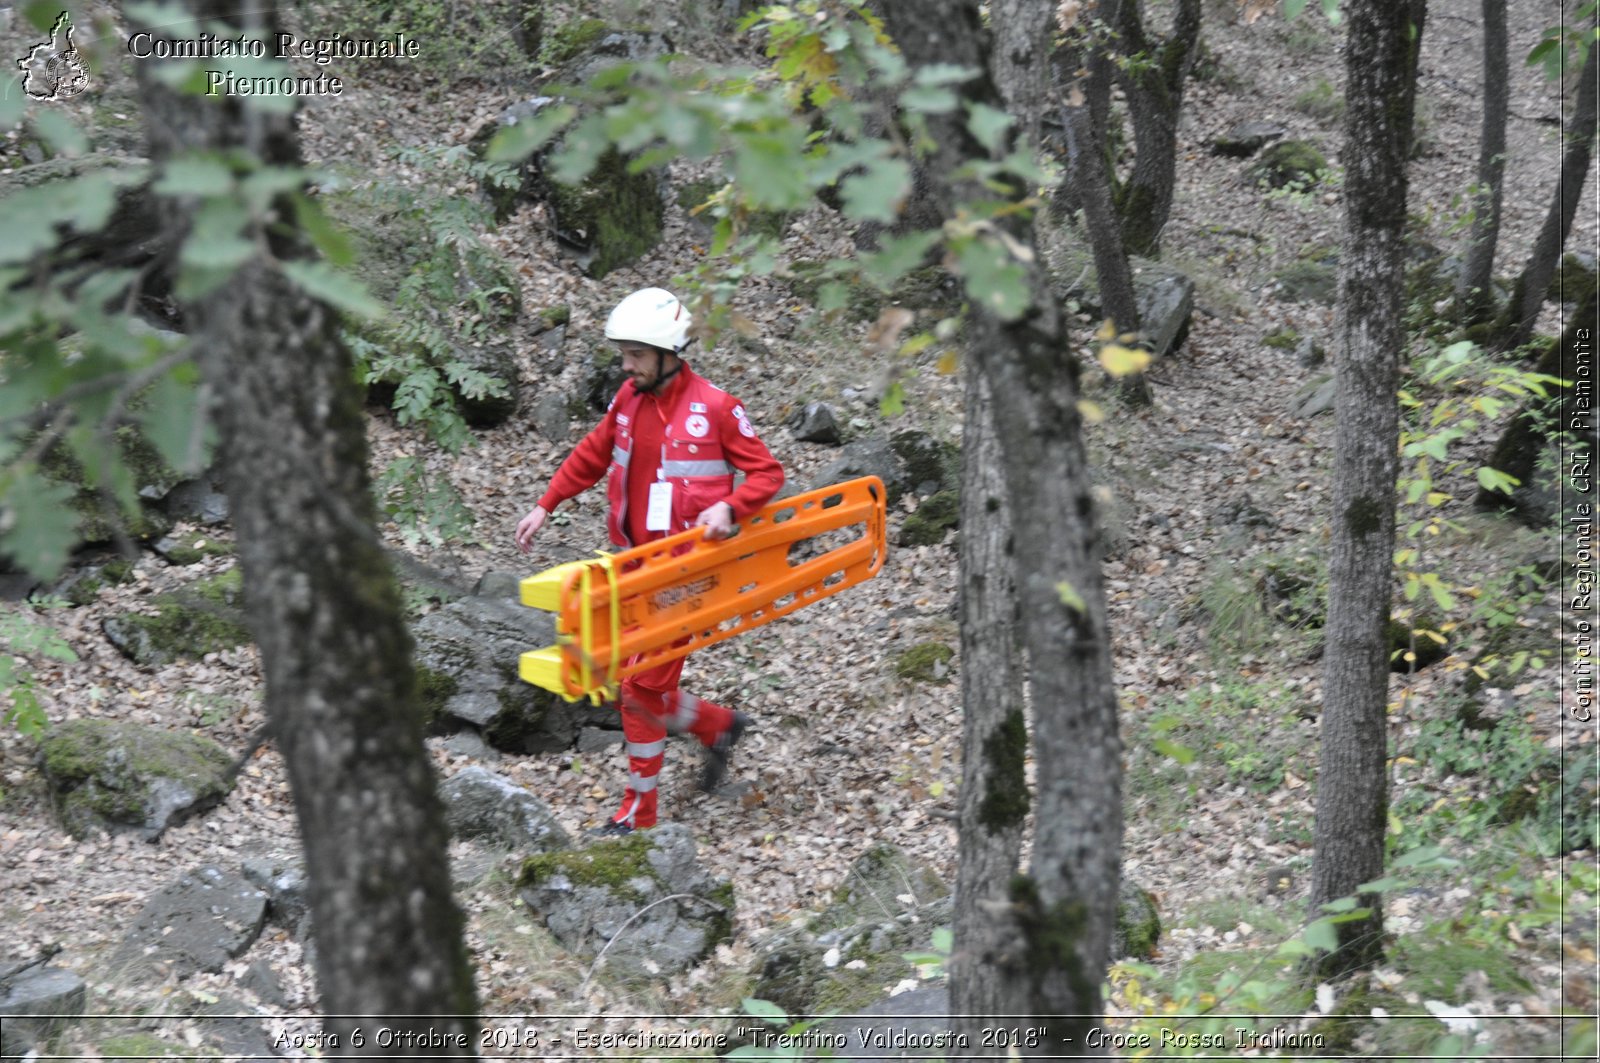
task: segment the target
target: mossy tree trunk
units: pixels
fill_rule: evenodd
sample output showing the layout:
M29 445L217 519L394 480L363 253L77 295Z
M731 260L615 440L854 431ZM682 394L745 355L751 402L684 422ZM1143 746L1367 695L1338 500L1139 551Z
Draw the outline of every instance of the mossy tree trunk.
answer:
M1176 180L1177 132L1187 78L1198 55L1202 18L1201 0L1174 0L1172 30L1164 39L1151 36L1145 29L1141 0L1109 0L1103 17L1114 35L1109 47L1121 56L1122 62L1110 64L1125 95L1135 140L1135 160L1130 177L1117 188L1117 203L1128 253L1158 256L1160 236L1170 215Z
M1559 263L1588 174L1600 103L1600 48L1591 44L1579 77L1564 140L1565 146L1558 182L1547 214L1524 269L1517 279L1501 321L1497 323L1498 346L1503 350L1514 350L1529 341Z
M960 572L962 741L963 755L951 987L951 1014L961 1016L969 1043L980 1044L986 1016L1002 1015L1010 1008L1006 984L987 972L1018 963L1018 941L1013 921L1007 917L1008 885L1018 868L1029 797L1024 771L1027 743L1018 632L1019 624L1009 500L1002 470L1004 466L987 378L977 365L966 366L964 431L962 441Z
M259 254L220 288L183 306L184 327L197 338L205 381L214 396L251 625L262 654L268 719L286 762L306 855L325 1031L338 1038L339 1054L475 1055L475 994L445 852L448 838L433 772L422 743L422 712L396 585L376 533L361 404L335 313ZM292 116L247 108L239 97L207 98L174 92L157 80L150 64L137 64L153 157L160 164L190 151L237 153L267 167L301 165ZM287 197L279 197L270 227L258 223L253 234L279 263L305 258L310 254ZM278 29L273 6L235 2L188 3L195 17L268 34ZM371 1035L375 1017L396 1031L462 1037L466 1045L378 1045ZM166 220L174 233L187 233L198 202L172 200ZM204 22L160 26L158 32L186 35ZM358 1024L367 1032L362 1046L350 1036Z
M1457 300L1462 309L1465 325L1480 324L1491 319L1494 309L1492 273L1501 219L1506 145L1506 125L1509 106L1509 81L1506 0L1481 0L1484 29L1484 96L1477 180L1473 195L1473 220L1457 289Z
M1385 635L1391 597L1397 471L1399 359L1406 343L1402 325L1403 243L1407 193L1406 167L1414 102L1416 64L1423 26L1424 0L1358 0L1341 8L1348 17L1346 150L1345 234L1340 283L1342 325L1336 365L1337 395L1331 547L1311 900L1313 910L1381 877L1387 816L1387 732L1388 646ZM1338 925L1339 947L1320 964L1323 976L1334 976L1371 964L1381 953L1381 895L1362 896L1370 916Z
M1029 660L1037 789L1031 865L1006 885L1007 904L994 914L1007 923L1013 947L1002 954L963 955L963 979L987 979L984 995L1017 1023L1048 1028L1049 1037L1021 1051L1030 1056L1082 1054L1085 1032L1097 1023L1117 901L1122 825L1119 741L1100 564L1100 546L1081 436L1079 368L1070 351L1068 324L1036 263L1025 264L1030 307L1020 318L1006 322L975 306L969 366L984 375L992 400L1013 549L1006 574L1017 582L1018 630L1011 631ZM968 101L1004 107L989 72L987 46L976 1L890 0L881 5L890 34L913 66L950 62L982 72L962 87ZM947 176L981 152L959 113L931 118L929 131L938 147L928 171ZM1014 215L999 220L1020 245L1033 246L1032 220ZM947 215L953 204L980 192L941 181L936 190ZM957 926L957 940L992 933L992 928ZM975 526L963 525L962 537L983 534L983 516ZM1018 179L1013 194L1020 198L1027 185ZM952 988L958 999L973 987ZM964 789L963 805L975 797ZM964 551L963 564L977 560Z

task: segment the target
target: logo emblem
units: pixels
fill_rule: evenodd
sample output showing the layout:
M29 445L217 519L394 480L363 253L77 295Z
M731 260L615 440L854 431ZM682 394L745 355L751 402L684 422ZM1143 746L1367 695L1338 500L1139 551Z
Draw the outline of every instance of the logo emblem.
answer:
M68 12L62 11L52 27L50 39L34 46L25 57L17 60L17 65L24 71L23 90L31 98L39 100L65 100L79 95L87 89L89 82L89 71L84 57L77 49L73 40L73 26Z
M694 414L685 419L685 430L691 435L698 437L704 437L709 430L709 423L706 417L700 414Z

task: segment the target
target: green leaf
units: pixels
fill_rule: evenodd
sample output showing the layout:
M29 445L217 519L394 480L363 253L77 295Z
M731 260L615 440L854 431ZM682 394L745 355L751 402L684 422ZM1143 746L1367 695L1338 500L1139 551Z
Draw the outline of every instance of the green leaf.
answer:
M1480 467L1477 471L1476 478L1481 487L1489 491L1497 491L1510 496L1515 488L1522 482L1517 478L1488 467Z
M282 264L283 272L305 291L331 306L356 316L374 320L382 318L386 312L385 306L370 295L359 281L323 262L289 261Z
M786 1027L789 1023L789 1016L785 1010L768 1000L747 997L743 999L741 1003L745 1013L753 1017L776 1023Z
M1195 752L1188 747L1164 738L1157 738L1152 743L1152 747L1159 753L1172 759L1185 766L1193 762L1196 756Z
M138 416L147 437L167 464L182 474L195 474L205 466L208 456L207 434L208 422L197 399L193 382L182 377L192 376L192 366L182 366L180 370L162 376L148 390Z
M301 227L330 263L338 267L347 267L354 261L354 252L352 243L344 231L328 215L314 197L298 192L293 197L297 218Z
M913 85L900 94L900 104L907 111L924 114L943 114L954 110L959 102L956 93L947 88Z
M911 169L903 159L878 159L869 163L861 173L853 174L841 182L840 190L844 205L844 213L853 221L874 221L891 224L898 216L900 207L911 189Z
M7 554L25 571L43 580L51 580L60 574L77 539L77 518L69 504L74 492L64 485L47 480L35 472L14 473L9 483L0 477L0 494L10 511L11 525L0 536L0 552Z
M221 157L214 154L189 154L169 160L153 187L156 192L168 195L218 196L231 191L234 184L233 170Z
M1355 910L1359 903L1355 896L1345 896L1321 905L1321 910L1331 914L1346 913Z
M930 943L933 950L946 956L950 954L953 948L953 930L949 927L939 927L932 932Z
M945 86L958 84L971 79L980 72L975 68L956 64L940 63L932 63L918 68L913 80L915 85L926 86Z
M979 304L1002 321L1016 320L1026 312L1031 302L1031 295L1028 289L1026 269L999 243L969 237L957 250L957 260L969 294Z
M1374 893L1385 893L1392 892L1397 889L1407 888L1412 884L1408 881L1390 876L1387 876L1356 887L1356 891L1361 894Z
M490 142L486 156L490 162L519 163L540 149L577 117L578 111L574 105L567 103L556 103L545 107L532 117L501 129Z
M811 190L803 165L805 129L798 124L784 131L749 135L739 138L734 151L734 178L740 189L749 197L752 204L760 208L785 210L802 206L810 200Z
M904 391L900 382L894 381L886 390L879 403L881 414L886 417L896 416L904 412Z
M975 103L969 108L968 129L990 155L1000 155L1005 145L1006 133L1016 120L1005 112L982 103Z
M1321 952L1334 952L1338 946L1337 932L1331 918L1321 918L1308 925L1302 933L1301 937L1311 949Z
M1291 21L1299 17L1306 5L1307 0L1283 0L1284 14L1285 19Z
M859 262L864 275L884 290L888 290L903 276L921 265L929 251L938 243L943 235L938 231L922 231L881 239L878 251L860 256Z
M1056 585L1056 590L1060 601L1070 609L1081 614L1087 613L1087 605L1083 597L1069 581L1059 581Z
M610 144L604 132L602 115L592 114L582 120L566 134L559 149L549 161L551 177L561 184L577 185L591 174Z
M30 120L34 130L50 148L53 154L69 157L77 157L86 153L90 146L88 137L62 110L48 107L38 107L33 110Z
M1391 869L1435 867L1447 868L1455 866L1459 861L1443 856L1442 846L1423 846L1402 854L1391 862Z

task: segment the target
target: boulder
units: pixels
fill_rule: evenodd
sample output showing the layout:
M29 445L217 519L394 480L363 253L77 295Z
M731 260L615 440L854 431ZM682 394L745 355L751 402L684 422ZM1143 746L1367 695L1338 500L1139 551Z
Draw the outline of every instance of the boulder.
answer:
M483 838L494 844L521 852L542 853L570 847L572 841L547 806L524 788L483 767L473 766L460 771L443 784L440 791L445 807L446 819L453 835L459 838Z
M140 978L183 978L198 972L218 972L230 960L243 954L260 934L267 912L267 895L240 874L209 865L187 873L149 899L109 961L113 969Z
M902 494L914 486L890 442L879 437L852 442L840 448L838 456L818 473L811 484L813 490L864 476L877 476L885 483L888 505L893 506Z
M1210 150L1215 154L1227 157L1244 158L1253 155L1271 142L1285 136L1288 132L1286 127L1274 123L1252 120L1236 124L1223 134L1213 139Z
M296 861L268 858L249 858L242 863L241 873L247 881L263 892L267 899L267 919L275 925L282 927L297 938L302 938L309 925L310 912L309 881L302 866Z
M244 625L241 607L241 573L236 567L217 576L198 581L185 590L152 597L148 603L156 613L123 613L102 621L102 629L111 644L136 664L153 669L180 659L198 659L210 653L248 644L253 637Z
M543 439L564 444L571 435L571 420L568 400L558 393L548 392L536 399L530 415L530 422Z
M1290 405L1290 412L1293 416L1306 418L1332 412L1335 407L1337 396L1337 383L1332 373L1323 373L1313 378L1295 392Z
M209 738L136 724L99 720L72 720L53 727L41 741L42 762L64 827L78 838L96 830L137 830L152 841L166 829L220 803L233 788L233 755Z
M833 446L841 444L842 438L836 414L832 406L824 402L809 402L794 413L787 423L796 441L818 443Z
M31 968L0 978L0 1055L8 1059L22 1059L40 1042L48 1040L73 1019L84 1014L87 994L85 981L73 972L59 968L44 966Z
M522 901L565 948L585 956L598 956L602 950L615 969L638 969L651 976L693 967L731 934L735 894L730 883L712 877L698 862L694 838L682 824L669 824L574 850L567 849L531 857L524 861L517 881Z
M1302 140L1282 140L1265 149L1255 164L1247 171L1248 178L1256 185L1271 189L1279 189L1298 184L1306 188L1318 181L1329 168L1325 156L1314 145Z
M943 541L947 531L959 526L960 514L960 498L958 492L946 490L932 495L921 504L916 511L906 517L902 523L898 539L899 545L906 546L934 545Z
M1153 894L1127 878L1123 878L1120 885L1113 935L1112 960L1130 957L1140 960L1148 960L1154 957L1162 928L1160 917Z
M959 455L955 448L940 444L930 433L916 429L905 429L891 434L890 445L904 469L912 491L920 496L928 496L943 490L959 487Z
M873 846L853 864L829 905L807 924L777 933L765 943L750 996L774 1003L792 1015L862 1010L916 972L904 954L931 949L933 929L951 922L951 902L948 890L932 871L911 861L900 849L886 843Z
M553 620L547 613L522 607L498 596L471 596L447 604L412 624L418 677L432 725L447 728L450 718L473 725L497 749L512 752L551 752L568 748L576 736L579 714L560 697L521 681L517 671L520 654L555 643Z
M1155 260L1131 257L1129 263L1133 276L1137 312L1140 316L1141 344L1157 358L1168 356L1178 348L1186 336L1193 307L1194 283L1186 274ZM1088 247L1076 246L1067 250L1054 265L1053 276L1057 293L1062 299L1076 302L1083 312L1096 319L1103 316L1097 278Z
M163 507L169 519L211 526L227 522L231 515L230 503L225 493L220 473L212 471L190 480L186 480L174 486L163 500Z
M235 551L231 542L220 540L213 535L205 532L190 531L182 534L167 535L152 544L152 550L171 564L181 566L196 564L208 558L232 556Z

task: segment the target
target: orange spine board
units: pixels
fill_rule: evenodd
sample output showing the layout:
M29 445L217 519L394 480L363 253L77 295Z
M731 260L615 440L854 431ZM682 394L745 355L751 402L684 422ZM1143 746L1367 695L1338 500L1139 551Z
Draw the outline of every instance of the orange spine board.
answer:
M886 491L878 477L866 477L778 500L740 522L738 534L724 541L706 540L698 527L574 568L562 582L557 623L561 649L561 692L571 699L591 694L624 678L770 622L878 574L886 554ZM829 536L830 547L812 557L791 558L795 545L818 536Z

